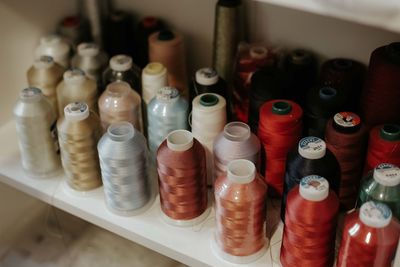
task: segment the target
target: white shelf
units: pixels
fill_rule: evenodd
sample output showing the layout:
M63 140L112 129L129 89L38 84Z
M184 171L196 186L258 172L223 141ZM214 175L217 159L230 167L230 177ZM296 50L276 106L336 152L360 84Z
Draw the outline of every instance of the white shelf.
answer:
M384 0L380 1L376 0L355 0L351 1L347 0L343 1L344 0L254 0L256 1L297 10L304 11L324 16L331 17L353 22L364 25L371 26L390 31L400 33L400 3L396 2L396 0Z
M30 178L25 175L20 164L20 156L18 147L14 121L10 122L0 128L0 145L2 153L0 155L0 181L43 201L121 236L190 266L212 266L221 267L238 266L224 261L215 256L211 250L210 243L214 228L213 211L202 225L190 228L179 228L168 225L161 219L159 202L157 198L150 209L139 215L131 217L120 217L109 212L105 206L102 188L97 189L84 196L73 195L67 190L62 176L40 180ZM275 203L269 202L267 230L271 232L271 228L277 228L272 235L269 248L266 254L256 262L242 266L257 267L274 267L281 266L278 262L279 257L280 241L282 233L282 223L276 224L280 206L273 207Z

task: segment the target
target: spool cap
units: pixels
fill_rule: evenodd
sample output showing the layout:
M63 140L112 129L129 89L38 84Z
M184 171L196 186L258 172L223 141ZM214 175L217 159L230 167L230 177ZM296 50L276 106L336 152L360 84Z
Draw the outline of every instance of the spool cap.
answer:
M400 168L392 164L387 163L383 163L381 164L380 164L375 168L373 173L373 177L375 181L382 185L391 187L396 186L400 184Z
M80 83L84 81L85 79L85 75L84 71L78 68L73 68L68 70L63 74L63 78L66 83Z
M53 57L45 55L43 55L36 59L35 59L34 63L34 67L38 69L44 69L49 68L54 65L54 61Z
M20 93L20 99L24 102L36 102L41 100L43 95L41 90L35 87L30 87L23 89Z
M171 30L161 30L158 35L158 40L163 41L168 41L174 39L175 35Z
M133 65L132 59L130 56L120 54L122 55L117 55L112 57L110 60L109 65L110 63L110 68L115 71L122 71L120 72L126 71L132 68L132 63Z
M44 45L53 45L57 44L61 42L61 37L58 35L52 34L54 35L51 35L45 36L40 39L40 43Z
M232 141L243 141L249 139L251 136L251 132L250 127L246 123L240 122L230 122L224 126L224 137Z
M272 108L272 113L279 115L286 115L290 113L292 109L292 107L290 103L283 101L277 101L273 103Z
M218 74L216 70L212 68L202 68L198 70L197 69L195 76L195 81L201 85L208 86L216 84L218 82L219 78Z
M361 126L361 121L360 117L356 114L352 112L339 112L334 115L333 120L333 124L334 128L340 132L352 133L357 131Z
M337 94L337 90L335 88L331 87L322 87L319 91L319 95L320 99L328 101L332 100Z
M268 54L268 51L266 47L260 46L252 46L251 48L250 46L249 52L250 56L252 59L261 60L266 58Z
M164 101L168 101L172 99L176 98L179 96L179 92L176 88L167 86L160 88L157 92L157 99Z
M333 61L333 65L336 70L341 71L345 71L351 68L353 64L353 62L351 60L342 58L338 58Z
M169 149L179 152L186 151L192 147L194 142L194 139L192 133L186 130L175 130L168 134L167 139L167 145Z
M82 43L77 46L78 53L79 55L83 57L93 57L99 54L100 50L98 45L94 43Z
M380 131L380 135L384 140L389 141L399 141L400 139L400 126L396 124L384 124Z
M210 94L206 93L201 96L200 99L199 103L203 106L210 107L210 106L214 106L218 104L219 100L217 96L213 94Z
M294 49L290 54L290 60L293 64L298 65L304 65L311 61L312 57L310 52L307 51L302 49Z
M298 148L298 152L303 158L310 159L319 159L325 156L326 152L326 143L321 139L317 137L310 136L308 137L302 138L299 142Z
M146 77L146 79L150 79L154 77L154 78L158 79L158 77L165 75L166 75L167 71L163 64L162 64L158 62L152 62L148 64L147 64L143 70L143 75L147 76Z
M83 102L75 102L67 105L64 109L65 118L69 121L80 121L85 119L89 117L90 112L87 104Z
M361 222L368 226L375 228L381 228L385 227L390 224L392 217L392 213L388 206L382 203L380 203L372 201L368 201L361 206L359 214L359 219L360 217Z
M249 183L255 179L256 171L256 169L254 163L248 160L242 159L237 159L239 160L234 160L229 162L227 166L227 178L231 181L235 183L241 184L245 184Z
M117 122L113 123L108 127L107 132L107 133L112 140L117 141L125 141L129 140L133 138L135 134L134 126L130 123L125 121L123 122Z
M328 181L324 178L318 175L310 175L301 179L299 187L299 192L302 197L307 200L312 201L318 202L323 200L327 198L329 194L329 185Z

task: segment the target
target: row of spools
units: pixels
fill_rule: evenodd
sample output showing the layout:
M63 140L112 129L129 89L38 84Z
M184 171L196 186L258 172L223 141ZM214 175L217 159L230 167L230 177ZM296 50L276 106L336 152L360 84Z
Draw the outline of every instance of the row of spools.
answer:
M121 55L111 57L107 71L102 72L107 60L96 45L85 43L78 46L76 54L70 64L76 68L65 71L60 64L68 65L68 54L65 62L54 52L64 45L59 37L52 36L42 40L41 45L59 46L50 53L41 47L37 51L40 55L28 73L28 82L31 87L22 91L15 112L23 166L29 175L42 177L54 175L59 169L59 151L69 186L75 190L86 191L103 185L107 206L116 213L126 215L137 213L150 204L153 194L152 179L158 174L161 207L165 220L176 225L193 225L207 218L210 206L207 196L207 184L214 187L217 228L215 237L215 248L224 259L244 263L257 259L265 250L265 211L267 187L259 173L264 175L271 193L277 196L284 195L281 216L285 223L280 262L285 266L327 266L333 264L335 236L339 206L346 210L355 207L357 196L360 209L347 216L337 265L346 266L371 262L375 265L360 266L389 266L397 245L400 228L392 216L399 218L400 174L397 166L400 132L398 125L379 125L371 130L365 172L371 171L360 186L359 177L363 171L363 163L367 130L358 116L350 112L339 112L326 123L325 138L309 137L301 139L303 109L293 101L282 99L268 101L260 106L259 121L256 127L257 136L250 131L250 127L242 122L225 123L230 113L229 100L224 83L212 69L201 69L196 73L193 100L190 105L184 96L189 96L186 88L168 87L168 70L160 63L150 63L140 72L129 56ZM323 99L334 94L331 89L323 88L318 92ZM171 40L172 32L157 35L160 40Z

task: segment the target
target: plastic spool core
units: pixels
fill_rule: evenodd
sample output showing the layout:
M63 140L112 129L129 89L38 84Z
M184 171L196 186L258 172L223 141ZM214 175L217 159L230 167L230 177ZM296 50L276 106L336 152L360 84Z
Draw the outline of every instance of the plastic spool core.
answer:
M324 87L319 90L319 95L321 99L326 100L330 100L334 98L337 94L337 90L331 87Z
M69 83L80 83L84 81L85 79L85 74L83 70L76 68L72 68L74 69L67 70L63 75L64 82Z
M94 43L82 43L77 46L78 53L79 55L83 57L93 57L99 54L100 51L98 46Z
M218 97L212 94L205 94L200 97L200 101L199 101L202 106L207 106L205 107L213 106L217 105L219 101Z
M328 181L324 178L318 175L310 175L301 179L299 187L299 192L302 197L307 200L312 201L318 202L323 200L327 198L329 194L329 185Z
M251 58L254 59L260 60L266 58L268 53L268 49L262 46L254 46L249 49L249 53Z
M336 70L341 70L341 71L350 69L351 68L353 64L352 61L345 59L337 59L333 61L333 65Z
M218 74L216 70L212 68L203 68L196 71L195 78L196 82L200 84L201 85L208 86L216 84L218 82L219 78Z
M276 101L278 102L274 102L272 106L272 113L279 115L286 115L290 113L292 109L292 107L288 102L282 101Z
M116 122L118 123L113 123L108 127L107 132L110 138L111 139L115 141L127 141L133 138L135 133L135 132L134 128L132 124L128 122Z
M227 178L231 181L235 183L242 184L246 184L252 182L255 178L256 173L256 169L254 163L248 160L240 159L236 160L234 160L228 163L227 168Z
M158 35L158 40L163 41L168 41L174 39L175 36L173 32L169 30L161 30Z
M390 224L392 217L392 213L388 206L382 203L378 203L373 201L368 201L361 206L359 214L359 218L361 222L368 226L375 228L381 228L385 227Z
M392 61L397 64L400 64L400 42L394 42L386 46L386 51L387 55L391 61Z
M42 92L39 88L33 87L29 87L24 89L20 92L20 97L21 101L26 102L37 102L41 100L42 98Z
M179 91L176 88L167 86L167 87L160 88L157 92L157 96L156 94L157 99L164 101L169 101L173 99L177 99L179 95Z
M246 124L242 122L231 122L227 124L226 124L224 128L224 135L228 140L235 141L241 141L249 139L251 135L250 127Z
M387 163L383 163L381 164L380 164L375 168L373 173L373 177L375 181L382 185L391 187L396 186L400 184L400 168L392 164Z
M307 51L300 49L296 49L298 50L294 50L290 55L290 59L294 64L301 65L308 63L311 59L310 53L307 52Z
M80 121L85 119L89 117L90 112L87 104L83 102L75 102L67 105L64 109L65 119L67 119L69 121Z
M165 73L166 73L166 69L161 63L155 62L154 62L147 64L147 66L143 69L143 73L147 75L154 76L160 76Z
M174 151L180 152L182 151L186 151L192 147L194 142L194 139L192 133L186 130L176 130L167 135L167 144L168 148Z
M333 127L340 132L345 133L353 133L360 129L361 125L361 121L360 117L356 114L352 112L339 112L334 115L333 120Z
M399 141L400 139L400 126L395 124L384 124L380 131L380 135L384 140L389 141Z
M126 71L132 68L132 59L130 56L124 55L116 55L111 58L109 64L110 64L110 68L115 71L122 71L120 72Z
M303 158L310 159L319 159L325 156L326 152L326 143L321 139L317 137L309 136L311 137L306 137L301 139L299 142L298 148L298 152Z
M34 67L38 69L45 69L49 68L54 65L54 61L53 57L45 55L43 55L34 61Z

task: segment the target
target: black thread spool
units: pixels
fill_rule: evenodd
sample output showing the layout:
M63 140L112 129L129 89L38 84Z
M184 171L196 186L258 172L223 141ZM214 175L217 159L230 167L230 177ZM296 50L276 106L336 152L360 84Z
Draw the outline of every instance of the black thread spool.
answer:
M329 119L335 114L343 110L346 102L347 96L343 90L338 90L333 87L324 86L322 87L316 87L311 90L308 95L305 116L305 121L304 134L307 136L315 136L320 138L324 138L325 134L326 125Z
M129 14L123 11L118 10L113 12L107 17L105 25L104 42L106 51L110 57L119 54L125 54L133 56L134 52L134 36L133 17Z
M317 78L317 62L315 56L310 52L306 50L300 49L296 49L287 55L284 62L286 88L285 92L286 98L294 101L304 107L306 103L306 98L309 90L315 85Z
M149 36L153 33L165 29L164 23L159 19L155 17L149 16L144 18L138 23L136 35L136 41L135 41L137 49L136 53L132 56L136 59L136 61L139 67L143 68L149 63L148 40Z
M251 82L251 88L249 98L249 112L248 123L253 133L257 134L258 130L259 114L259 110L263 103L270 100L282 98L284 97L284 74L281 70L274 66L264 68L257 71L252 75Z
M338 161L330 150L326 148L326 143L321 138L310 136L301 139L297 148L291 151L288 155L286 166L286 171L284 181L284 186L281 207L281 216L283 223L285 220L285 212L287 195L291 189L298 185L303 177L310 175L318 175L327 179L331 188L333 189L338 196L340 187L340 167Z
M359 100L361 96L362 91L366 74L366 67L361 63L354 60L343 58L334 58L323 63L319 79L319 84L322 86L330 86L335 88L338 90L343 90L346 95L348 95L347 100L344 106L344 110L351 111L359 111Z

